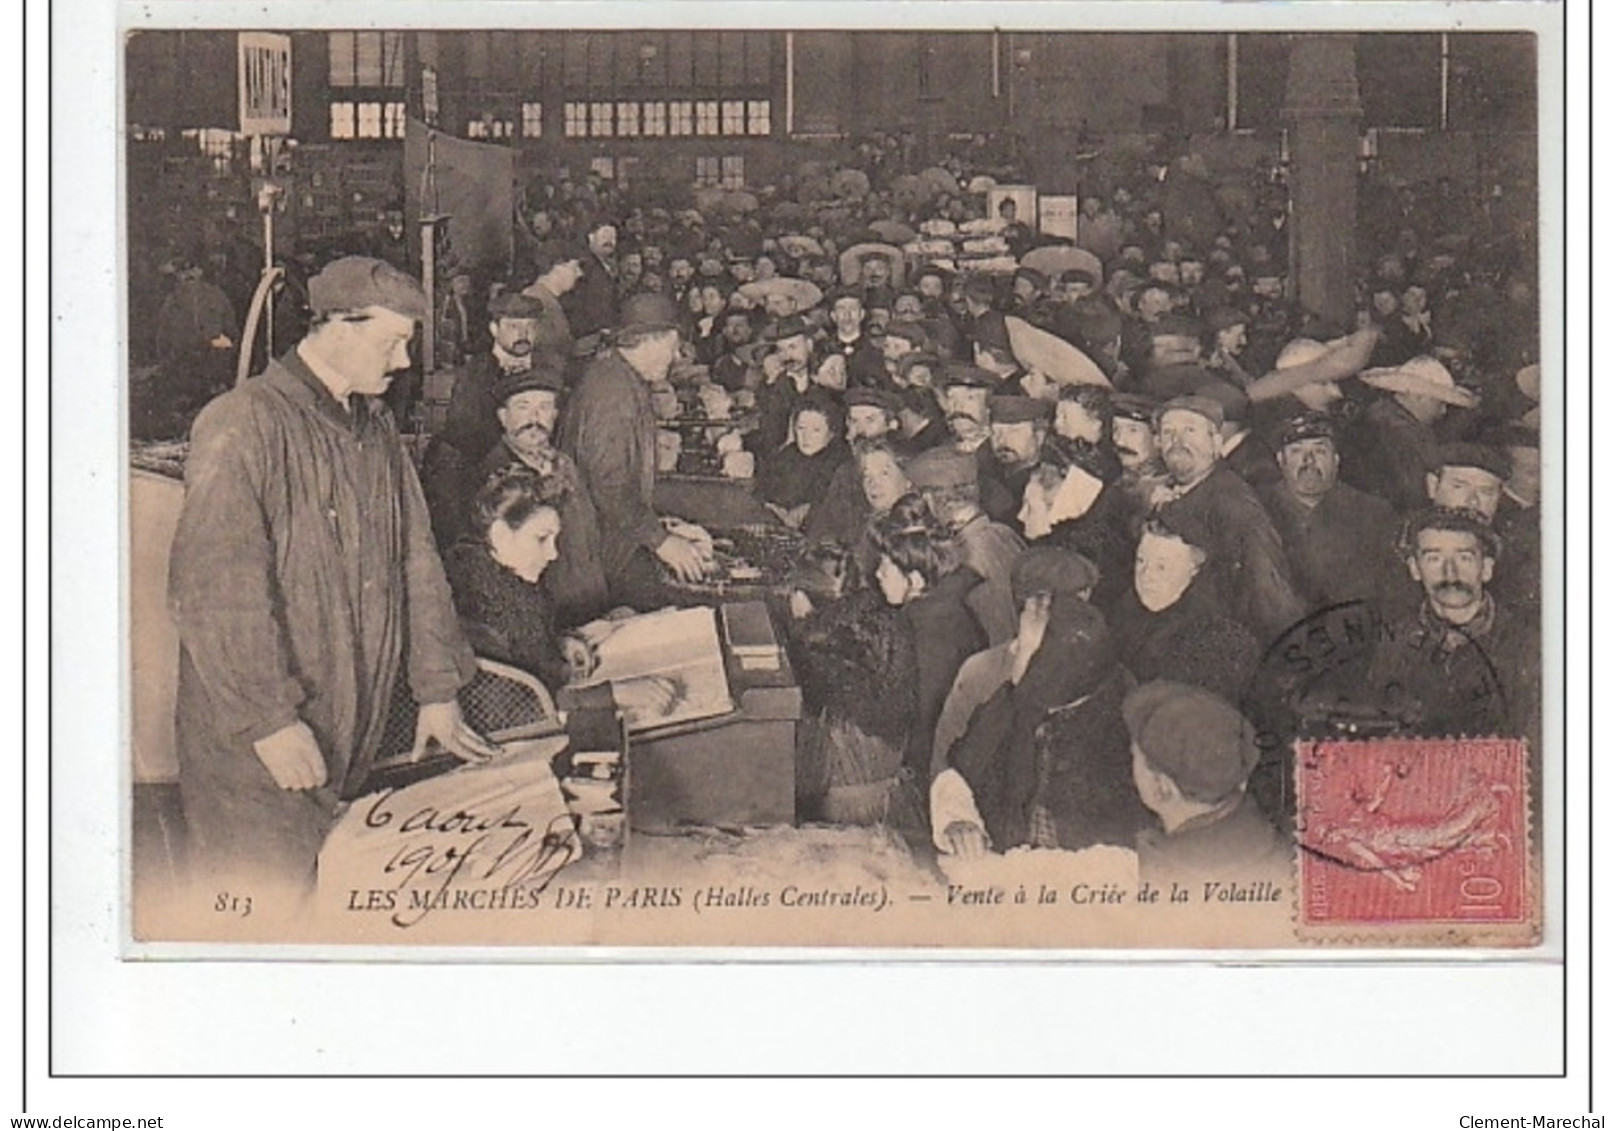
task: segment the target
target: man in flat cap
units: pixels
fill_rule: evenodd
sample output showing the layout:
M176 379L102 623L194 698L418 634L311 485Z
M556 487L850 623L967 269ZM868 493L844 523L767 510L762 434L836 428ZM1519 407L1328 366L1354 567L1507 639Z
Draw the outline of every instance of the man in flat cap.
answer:
M664 598L658 561L682 580L692 581L703 575L703 559L694 542L665 530L653 507L656 460L657 425L649 387L665 381L678 352L680 335L677 311L664 295L638 294L624 301L621 322L614 332L613 346L591 362L568 404L560 425L560 446L574 461L600 520L602 564L613 603L645 611L659 606Z
M499 399L495 389L505 378L530 372L538 360L551 369L565 364L565 355L549 355L538 349L538 337L546 309L540 300L509 289L489 302L491 350L478 356L456 376L442 429L434 436L422 460L421 476L440 549L448 546L459 536L468 513L465 505L481 485L476 473L486 455L498 445L502 433L497 416Z
M1398 588L1401 564L1395 548L1397 520L1389 504L1339 481L1341 459L1333 416L1312 411L1292 419L1279 434L1276 462L1281 478L1261 486L1258 492L1284 545L1296 587L1310 611L1356 600L1376 601Z
M557 366L543 363L529 370L504 377L496 389L502 438L484 459L472 478L478 490L496 473L517 463L565 486L557 509L561 520L556 560L543 572L540 583L551 595L558 625L566 629L594 620L609 611L609 593L602 566L599 521L593 502L571 457L555 447L555 437L565 386ZM475 494L465 499L465 517L469 519Z
M1494 597L1490 589L1501 553L1498 534L1473 511L1435 506L1413 515L1405 522L1400 546L1408 572L1423 593L1418 610L1393 620L1382 636L1357 699L1376 708L1404 734L1421 737L1497 735L1535 739L1540 707L1540 647L1536 625Z
M1053 406L1049 401L1021 396L994 396L989 400L990 444L977 451L983 507L989 516L1024 535L1020 515L1027 483L1036 469L1053 414Z
M334 261L309 282L312 325L303 340L259 375L214 400L196 420L186 472L186 496L170 556L170 603L181 643L175 731L186 819L205 879L236 883L262 881L261 896L309 890L320 848L344 801L360 795L378 753L396 691L405 687L420 706L414 748L436 741L472 761L498 752L463 724L456 696L475 671L433 542L422 489L381 394L409 362L408 341L428 311L419 282L379 260L351 257Z
M1111 440L1123 470L1117 486L1128 503L1129 514L1140 520L1151 510L1155 490L1167 482L1168 475L1159 453L1154 421L1159 402L1145 395L1136 393L1117 393L1112 398Z
M1260 758L1255 729L1235 707L1202 688L1158 679L1135 688L1124 701L1122 711L1131 740L1134 783L1145 806L1154 813L1160 825L1138 835L1140 878L1162 886L1175 881L1192 883L1191 901L1203 901L1202 882L1216 881L1259 894L1285 916L1291 912L1284 894L1291 884L1291 846L1251 797L1246 785Z
M1223 417L1220 403L1204 397L1186 396L1167 401L1157 412L1156 425L1161 454L1169 475L1168 482L1154 491L1154 510L1210 553L1208 569L1216 579L1229 615L1246 626L1265 646L1296 622L1304 612L1304 605L1294 589L1283 544L1253 488L1221 462Z

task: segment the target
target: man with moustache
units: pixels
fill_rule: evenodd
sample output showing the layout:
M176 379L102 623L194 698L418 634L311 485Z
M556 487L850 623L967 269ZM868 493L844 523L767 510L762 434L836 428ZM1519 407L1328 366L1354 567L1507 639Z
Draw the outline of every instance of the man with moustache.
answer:
M513 464L520 464L566 486L557 509L561 522L556 559L544 572L540 582L551 595L558 625L567 628L585 623L606 613L610 607L606 579L602 568L599 520L573 459L553 446L564 381L555 365L541 364L503 379L496 391L501 403L496 415L502 430L501 441L488 452L475 477L478 489L494 474ZM475 496L465 499L467 519Z
M420 485L383 397L395 373L409 366L408 341L429 311L419 282L378 259L346 256L310 279L311 328L302 340L261 374L215 399L195 421L186 469L186 494L170 556L169 599L181 646L174 727L181 790L199 883L250 885L260 911L284 898L288 909L312 887L318 853L344 804L361 794L380 749L395 696L404 687L420 705L414 745L418 754L433 740L469 761L499 752L465 726L456 697L475 672L431 535Z
M586 232L588 255L584 257L582 277L577 284L562 300L572 331L582 343L592 341L604 330L617 325L618 300L617 228L611 220L603 217L594 220Z
M1229 615L1244 625L1261 643L1268 644L1300 618L1305 608L1292 583L1283 544L1253 488L1221 462L1222 407L1216 400L1192 395L1172 399L1161 406L1156 415L1157 437L1169 480L1153 492L1153 507L1163 520L1209 553L1208 567Z
M990 447L977 450L981 505L991 519L1004 524L1021 536L1025 535L1021 514L1027 483L1036 469L1053 413L1053 406L1049 401L1021 396L992 396L989 402ZM990 459L983 457L983 451L990 451Z
M1399 733L1417 737L1493 735L1534 738L1539 720L1540 648L1536 626L1493 596L1490 587L1502 547L1496 532L1471 511L1434 505L1407 520L1401 545L1409 575L1419 584L1424 597L1417 611L1392 621L1378 646L1358 697L1396 723Z
M432 439L422 460L421 476L439 548L448 548L459 536L469 515L469 502L481 485L477 472L486 455L499 443L502 433L497 413L500 402L495 388L505 378L532 370L535 359L535 343L546 309L541 301L523 293L506 291L490 302L491 352L477 356L456 378L450 398L444 426ZM546 364L563 365L564 359L549 359Z
M685 582L700 579L706 567L696 543L665 530L653 507L657 424L649 387L665 382L681 343L677 311L664 295L638 294L624 302L621 324L614 331L612 348L593 360L570 400L560 425L559 445L574 461L600 520L601 562L613 603L645 611L662 605L661 566Z
M763 340L770 346L761 363L762 382L756 391L758 425L748 438L748 445L762 461L768 459L788 441L791 421L797 409L813 389L812 361L813 357L812 328L801 314L793 314L779 320L764 333Z
M1396 517L1388 502L1339 482L1340 460L1335 422L1327 413L1306 413L1291 420L1279 435L1277 461L1281 479L1258 489L1287 552L1298 592L1312 611L1348 601L1376 600L1393 590L1401 567L1395 552Z

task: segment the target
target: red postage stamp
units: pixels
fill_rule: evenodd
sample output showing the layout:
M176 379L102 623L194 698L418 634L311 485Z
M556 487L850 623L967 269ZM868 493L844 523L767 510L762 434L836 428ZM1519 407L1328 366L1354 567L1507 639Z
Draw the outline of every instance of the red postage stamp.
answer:
M1532 835L1526 742L1504 738L1322 740L1297 744L1300 903L1298 927L1302 938L1321 940L1351 937L1406 944L1530 945L1538 940L1540 919L1532 870Z

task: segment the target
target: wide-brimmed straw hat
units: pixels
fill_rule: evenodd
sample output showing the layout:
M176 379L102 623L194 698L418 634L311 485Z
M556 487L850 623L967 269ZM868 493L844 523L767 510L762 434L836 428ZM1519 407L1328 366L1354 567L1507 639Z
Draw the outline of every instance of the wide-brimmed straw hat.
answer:
M1364 383L1376 388L1393 393L1427 397L1455 407L1472 408L1478 403L1475 395L1468 390L1458 386L1444 365L1432 358L1419 356L1395 367L1366 370L1360 376Z

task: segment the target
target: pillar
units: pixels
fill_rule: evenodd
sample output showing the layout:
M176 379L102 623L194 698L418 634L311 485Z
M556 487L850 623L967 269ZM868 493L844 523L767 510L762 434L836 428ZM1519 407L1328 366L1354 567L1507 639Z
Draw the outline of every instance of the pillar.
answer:
M1361 114L1355 63L1355 35L1334 33L1292 35L1283 119L1290 133L1289 183L1291 194L1291 275L1302 306L1342 325L1350 325L1354 306L1356 187L1358 171L1358 125Z

